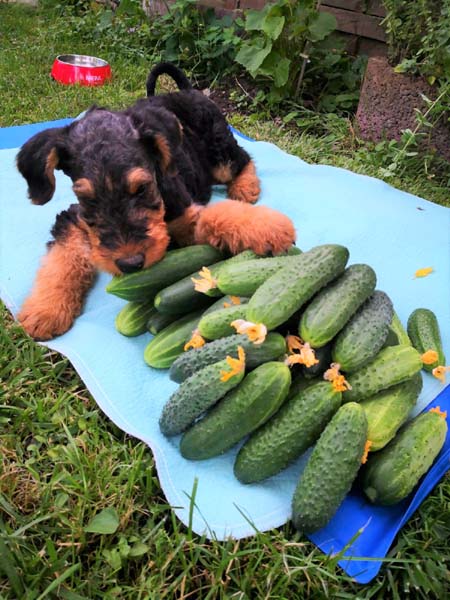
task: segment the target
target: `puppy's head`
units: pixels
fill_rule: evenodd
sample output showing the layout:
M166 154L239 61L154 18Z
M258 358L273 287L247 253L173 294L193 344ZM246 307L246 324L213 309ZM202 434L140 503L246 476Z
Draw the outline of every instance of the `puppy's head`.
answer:
M94 107L81 119L65 127L46 130L32 137L21 149L17 157L17 167L27 181L30 198L34 204L44 204L52 198L55 190L55 169L60 169L71 178L80 207L80 225L86 232L91 248L91 260L99 268L114 274L128 273L148 266L162 258L169 243L169 237L164 219L164 204L158 189L162 177L171 177L174 171L174 158L181 135L178 122L172 114L162 109L137 108L126 112L114 112Z

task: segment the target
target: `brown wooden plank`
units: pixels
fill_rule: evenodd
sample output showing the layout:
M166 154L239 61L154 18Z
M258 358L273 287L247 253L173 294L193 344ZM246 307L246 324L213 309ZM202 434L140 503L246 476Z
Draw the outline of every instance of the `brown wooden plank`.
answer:
M369 0L368 5L366 11L365 9L366 14L377 16L384 18L386 15L386 10L381 0Z
M330 7L339 8L347 10L359 12L363 13L365 8L366 3L365 0L324 0L321 4L322 7Z
M199 3L200 5L210 7L217 9L226 10L236 10L237 0L201 0Z
M238 0L238 5L237 7L242 10L254 9L261 10L267 4L269 4L269 0Z
M386 41L386 33L380 25L381 19L378 17L367 15L345 10L323 6L320 10L334 15L337 21L337 30L376 40L382 41Z

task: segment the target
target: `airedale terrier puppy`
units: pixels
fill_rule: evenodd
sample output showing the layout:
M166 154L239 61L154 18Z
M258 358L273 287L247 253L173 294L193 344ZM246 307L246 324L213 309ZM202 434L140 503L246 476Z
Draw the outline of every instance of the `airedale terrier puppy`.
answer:
M183 72L170 63L161 63L152 70L147 81L147 98L120 112L94 106L82 117L65 127L48 129L33 136L18 152L17 167L28 183L29 196L34 204L44 205L52 198L55 188L54 169L60 169L71 178L78 202L59 214L51 231L53 237L38 273L32 290L17 317L31 337L42 340L49 339L68 330L81 310L84 298L93 281L97 269L118 275L146 268L163 257L171 239L178 245L207 243L234 253L249 248L260 254L286 250L296 240L292 222L285 216L268 208L250 206L259 198L260 186L254 164L246 151L238 145L218 107L200 91L194 90ZM163 73L170 75L179 87L178 92L154 95L156 80ZM206 207L214 184L226 184L228 200Z

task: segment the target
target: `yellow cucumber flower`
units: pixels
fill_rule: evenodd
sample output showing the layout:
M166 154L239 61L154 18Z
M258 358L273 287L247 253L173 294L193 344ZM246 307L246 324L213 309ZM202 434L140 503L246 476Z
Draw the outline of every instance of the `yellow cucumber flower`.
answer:
M242 347L238 345L238 359L233 358L229 356L226 357L227 364L231 367L231 371L221 371L220 374L221 376L220 381L225 382L229 380L233 376L238 374L245 369L245 353Z
M186 351L190 349L191 348L199 348L206 344L205 340L200 334L198 329L196 329L192 332L192 336L190 339L184 346L184 351Z
M319 361L315 356L314 349L311 348L309 343L305 343L300 345L300 351L297 353L293 353L287 356L285 363L289 366L296 364L301 364L310 367L318 363ZM294 335L289 337L295 337Z
M326 370L323 376L323 379L332 382L333 387L334 391L339 392L344 392L351 389L350 385L343 375L339 371L340 367L340 363L331 363L330 368Z
M256 345L260 344L264 342L267 334L267 329L265 325L261 323L257 324L241 319L231 322L231 326L235 328L238 334L247 334L248 338Z
M439 406L432 408L429 411L429 412L438 414L440 416L445 419L447 418L447 411L442 411Z
M203 267L199 272L200 278L198 279L192 277L191 280L194 284L194 290L200 292L205 293L212 289L217 288L217 280L212 276L211 272L207 267Z
M425 267L427 268L418 269L415 273L415 278L420 278L425 277L431 274L434 270L432 267Z
M224 302L223 305L224 308L230 307L233 305L239 305L241 304L241 300L239 296L230 296L230 301L232 302Z
M445 384L446 377L446 373L450 370L450 366L436 366L432 371L432 375L438 379L441 383Z
M434 350L430 349L421 355L422 362L426 365L430 365L434 363L438 360L438 353Z
M361 464L365 464L367 461L369 452L372 445L373 444L372 441L368 440L367 440L365 444L365 445L362 458L361 459Z
M286 336L286 343L288 351L291 355L295 350L301 350L303 343L300 337L299 336L291 335L290 334Z

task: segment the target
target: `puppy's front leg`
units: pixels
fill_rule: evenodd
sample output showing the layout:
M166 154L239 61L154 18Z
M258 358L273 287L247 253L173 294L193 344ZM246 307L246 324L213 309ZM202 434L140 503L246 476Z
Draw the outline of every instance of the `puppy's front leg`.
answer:
M70 224L66 229L62 237L53 242L38 271L31 293L25 301L18 315L18 319L29 335L38 340L48 340L67 331L71 326L75 318L80 314L85 294L91 286L95 275L95 269L90 261L90 248L85 235L76 225Z
M228 183L227 187L227 191L229 198L249 203L255 203L258 199L261 191L259 179L256 173L256 169L253 161L249 161L239 174Z
M168 222L168 230L171 238L180 246L186 246L195 244L195 233L197 222L204 207L196 204L192 204L186 208L182 215Z
M209 244L223 250L228 250L235 254L247 249L252 249L255 253L263 255L269 253L278 254L289 249L296 239L296 233L292 221L285 215L266 206L254 206L234 200L227 200L205 207L199 216L195 232L195 243Z

